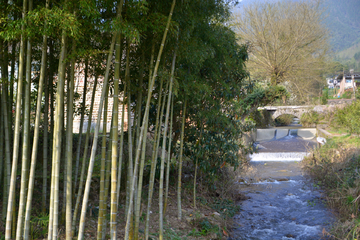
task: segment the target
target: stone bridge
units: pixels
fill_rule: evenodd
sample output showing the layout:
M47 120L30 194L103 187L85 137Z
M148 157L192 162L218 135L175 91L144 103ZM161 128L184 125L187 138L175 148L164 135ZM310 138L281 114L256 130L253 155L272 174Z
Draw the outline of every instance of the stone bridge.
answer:
M266 110L270 112L272 116L273 119L275 119L281 115L286 114L290 114L300 119L303 113L314 111L320 113L329 112L327 111L332 111L336 108L342 108L349 104L350 104L355 100L351 99L331 99L333 100L328 100L328 104L326 105L316 105L294 106L271 106L259 107L258 110Z
M264 107L259 107L258 110L267 110L271 114L273 119L275 119L280 116L285 114L289 114L294 116L300 119L302 115L303 114L312 110L314 110L314 106L266 106Z

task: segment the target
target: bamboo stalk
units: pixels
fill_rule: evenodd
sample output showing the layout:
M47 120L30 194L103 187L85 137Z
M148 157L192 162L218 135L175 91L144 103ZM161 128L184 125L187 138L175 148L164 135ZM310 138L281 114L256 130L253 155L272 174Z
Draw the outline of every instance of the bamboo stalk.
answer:
M110 212L110 238L115 240L117 239L116 234L117 233L116 229L117 221L116 223L117 207L117 182L116 184L117 178L117 167L118 145L118 113L119 91L120 65L121 55L121 45L120 47L121 37L118 33L117 39L115 57L115 66L114 83L113 106L113 114L112 116L113 120L112 133L112 142L111 146L112 150L111 169L111 189Z
M141 150L141 146L145 129L146 123L146 119L148 118L150 102L153 88L156 76L157 76L157 72L161 57L167 34L171 19L173 11L175 6L176 0L173 0L165 31L163 37L159 51L156 64L154 69L154 73L151 80L150 87L148 91L148 95L145 110L143 121L140 134L140 138L137 147L134 168L134 172L132 180L130 196L130 205L127 214L127 216L125 234L125 240L129 239L130 220L132 219L131 215L131 211L133 203L133 197L135 190L135 183L137 172L137 167L139 163L139 159ZM162 240L162 238L159 239Z
M139 239L139 234L140 214L141 198L142 190L143 174L145 162L146 147L147 137L147 131L144 131L144 135L145 134L142 146L141 158L139 174L139 179L138 186L137 191L138 189L137 196L138 196L137 199L135 209L135 220L134 235L134 239L137 240ZM146 123L147 124L148 124L148 119ZM146 129L148 129L147 125L146 127Z
M160 106L161 106L162 88L163 81L161 81L159 95L157 113L156 118L154 139L153 146L151 163L150 178L148 194L148 200L146 217L145 226L145 239L148 239L149 235L149 219L150 215L151 199L153 188L154 183L153 185L154 180L153 179L153 175L155 174L155 170L153 170L155 162L154 157L156 151L155 149L157 141L158 131L159 122ZM153 63L155 46L154 41L153 41L151 53L151 57L149 71L149 87L150 87L152 75Z
M7 211L6 223L5 234L5 240L10 240L11 236L11 228L15 195L16 177L17 168L18 160L18 151L20 138L21 110L21 104L23 84L24 60L25 38L23 33L24 33L25 28L22 24L22 31L20 43L19 66L19 75L17 86L18 91L17 92L16 109L15 124L14 135L13 154L13 158L11 171L11 175L8 200ZM27 2L26 0L23 0L23 5L22 18L25 19L26 14Z
M126 89L126 85L125 83L124 92L122 106L121 124L120 141L119 160L118 169L117 188L117 205L119 205L120 190L121 184L121 176L122 168L121 170L123 160L123 156L124 140L124 128L125 110L125 101L124 101Z
M0 193L1 193L4 198L5 196L6 194L7 196L6 176L5 167L6 165L5 160L6 162L4 151L5 153L4 146L4 121L3 110L1 106L0 107L0 155L0 187L1 185L1 184L5 183L5 187L1 189ZM2 214L2 218L4 218L5 214L4 215L6 208L3 207L2 210L3 210ZM3 206L5 205L6 199L2 202L4 203ZM1 99L3 94L4 96L4 93L1 93Z
M108 56L106 69L102 92L100 102L99 101L98 117L95 129L94 137L89 164L87 177L84 191L84 195L82 205L80 221L79 228L78 239L81 240L84 238L85 221L87 204L90 190L91 179L95 160L97 146L97 142L99 133L101 118L104 103L104 99L106 94L106 90L108 82L111 63L111 59L113 55L114 48L116 36L114 34L111 44Z
M166 96L164 92L164 94L162 93L163 89L163 76L160 81L159 98L157 113L156 117L155 132L153 148L152 152L152 156L150 174L149 186L148 201L147 214L146 225L145 234L146 238L148 238L147 234L148 234L150 211L153 194L154 185L155 179L155 174L157 162L158 152L160 141L161 132L162 120L165 106L166 102ZM170 82L167 82L165 88L166 90L168 87L168 83ZM163 98L162 100L162 95L164 95Z
M36 116L34 128L34 137L32 150L31 155L31 164L29 180L28 187L28 191L25 217L24 238L27 239L29 238L30 225L30 221L31 207L34 187L35 173L36 164L39 138L40 121L41 115L41 107L42 95L44 87L44 82L46 67L46 62L47 52L46 54L47 46L47 36L44 34L43 39L42 55L41 64L40 75L38 93L36 109ZM48 7L48 0L47 5ZM47 131L47 129L44 130Z
M28 162L28 153L30 148L29 144L30 134L30 102L31 80L31 55L32 45L29 39L27 42L26 65L26 75L25 94L24 111L23 116L24 120L23 125L23 132L22 155L21 159L22 161L21 180L19 206L17 223L16 234L16 240L21 240L23 232L24 214L25 203L26 201L25 197L27 193L26 190L27 180ZM29 11L33 10L32 9L32 0L29 0Z
M129 154L128 165L127 188L125 212L129 211L133 214L132 204L130 203L131 199L131 189L132 179L136 177L133 172L134 167L133 164L133 141L132 134L131 113L131 96L130 75L130 66L129 68L130 60L130 52L129 48L130 46L129 42L127 42L126 59L126 63L125 80L127 84L128 88L127 94L128 96L127 106L128 112L128 144ZM129 226L131 238L132 240L133 228L133 220L131 217L130 222L130 226Z
M175 51L172 62L171 76L170 80L168 97L165 118L163 137L162 149L161 162L160 178L159 195L159 239L163 239L163 208L164 210L163 201L163 194L164 172L165 155L166 147L166 140L168 125L170 112L170 108L172 93L173 79L175 67L176 55L176 51Z
M66 240L72 240L72 166L73 158L72 154L73 142L73 110L74 96L75 68L76 60L74 55L71 61L70 78L70 82L68 82L68 89L67 114L67 122L66 145L66 162L67 160L66 167L67 167L66 172L66 231ZM72 42L72 53L75 54L76 48L76 43L74 39Z
M185 97L184 107L182 115L182 120L181 135L180 144L179 163L179 168L178 183L177 196L178 214L178 219L181 220L182 216L181 196L181 188L182 170L182 165L183 151L184 133L185 124L186 108L187 101Z
M59 181L60 167L61 155L62 129L64 118L63 119L64 111L63 113L64 97L65 75L65 69L66 65L65 61L66 57L66 33L63 29L61 44L61 52L59 62L59 77L57 89L56 100L55 125L54 129L53 142L53 148L54 166L53 164L54 172L54 184L53 189L54 193L53 208L53 225L52 238L55 240L58 238L58 227L59 223L58 219L59 211Z
M107 121L107 114L109 89L109 85L107 85L105 100L104 104L103 123L102 147L101 158L100 182L99 204L98 229L97 227L97 240L101 240L102 238L102 232L105 208L104 196L105 176L106 147Z
M6 102L7 96L6 89L3 84L2 87L2 92L1 96L2 102L2 108L1 106L2 114L3 129L2 133L5 133L5 160L4 164L6 171L4 171L4 183L6 187L5 186L3 194L5 195L5 196L3 204L4 208L3 209L3 218L5 218L5 212L8 200L9 189L10 187L11 167L11 163L10 142L10 133L8 117L7 100ZM6 81L6 79L3 80Z
M49 129L49 117L48 119L49 111L49 98L50 100L49 91L49 81L47 80L44 87L45 89L45 96L44 117L44 125L43 146L43 172L42 193L42 213L45 214L46 210L47 187L47 177L48 157L48 143L49 135L48 137Z
M76 235L75 234L75 227L81 199L81 197L84 185L84 181L86 164L88 150L89 144L91 125L92 117L94 102L96 92L97 82L97 75L95 75L95 77L92 95L91 101L90 110L88 118L88 123L86 135L85 140L85 144L84 155L83 155L81 171L80 178L79 187L75 205L73 218L72 223L72 236Z
M165 193L164 210L164 215L166 212L168 199L169 187L169 177L170 173L171 155L171 146L172 136L173 118L173 104L174 98L172 98L171 106L170 121L169 139L168 150L167 166L166 175L166 188Z
M79 167L80 155L81 147L83 127L85 111L86 98L87 88L88 68L88 60L86 60L85 63L84 81L83 96L82 100L83 99L81 107L81 116L80 120L79 137L76 154L76 165L75 170L74 189L73 188L74 192L77 186L78 173Z
M127 118L128 138L128 165L127 174L126 193L126 197L125 212L127 212L129 207L131 183L132 176L133 170L133 158L132 149L133 151L132 142L131 119L131 92L129 74L129 48L127 47L126 53L127 57L126 62L125 79L127 86L127 114L128 120Z

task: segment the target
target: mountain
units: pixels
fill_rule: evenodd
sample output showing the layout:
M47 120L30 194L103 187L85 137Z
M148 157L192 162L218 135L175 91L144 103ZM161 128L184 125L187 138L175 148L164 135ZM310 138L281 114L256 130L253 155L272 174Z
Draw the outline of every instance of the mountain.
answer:
M349 48L355 45L360 42L360 0L323 0L322 4L324 8L324 24L329 30L330 38L330 42L334 52L338 52ZM243 0L235 7L234 12L241 12L241 7L257 2L276 2L279 0ZM287 0L290 1L300 1L298 0Z
M333 47L334 52L338 52L347 49L355 45L360 42L360 0L347 0L343 1L337 0L325 0L323 4L326 11L327 17L325 20L325 24L330 32L330 42Z

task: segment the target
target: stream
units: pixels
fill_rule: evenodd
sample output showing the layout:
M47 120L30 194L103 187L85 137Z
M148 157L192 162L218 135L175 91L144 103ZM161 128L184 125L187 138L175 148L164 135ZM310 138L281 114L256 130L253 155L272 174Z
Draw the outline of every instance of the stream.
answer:
M232 233L232 239L262 239L266 240L279 239L326 239L323 235L323 229L328 231L330 225L335 219L329 210L325 207L321 190L317 189L305 175L301 170L301 161L309 149L316 146L314 130L307 130L281 129L272 133L268 129L266 133L258 131L257 139L262 139L257 142L258 153L251 155L250 165L246 172L243 176L240 176L241 192L246 195L248 199L241 202L241 209L239 214L234 218L238 226ZM304 130L307 133L300 133ZM309 132L313 133L312 138Z

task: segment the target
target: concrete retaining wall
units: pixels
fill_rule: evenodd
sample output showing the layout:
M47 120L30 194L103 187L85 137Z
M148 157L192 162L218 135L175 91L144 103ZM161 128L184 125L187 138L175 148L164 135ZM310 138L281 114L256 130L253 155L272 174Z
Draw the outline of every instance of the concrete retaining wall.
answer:
M269 129L257 129L256 132L256 138L255 138L257 142L262 141L266 141L274 139L280 139L284 137L288 136L289 132L290 129L282 128L271 128ZM302 138L306 140L310 140L316 137L317 135L317 129L315 128L301 128L297 129L292 129L292 132L297 130L297 136Z
M274 138L275 137L275 133L277 129L257 129L257 134L256 141L261 141L270 140Z
M315 136L316 138L316 132L317 134L316 128L305 128L307 129L303 128L305 129L298 129L297 135L300 137L301 137L306 140L309 140L314 138Z
M289 131L289 129L277 129L276 132L276 139L279 139L284 137L288 135Z

